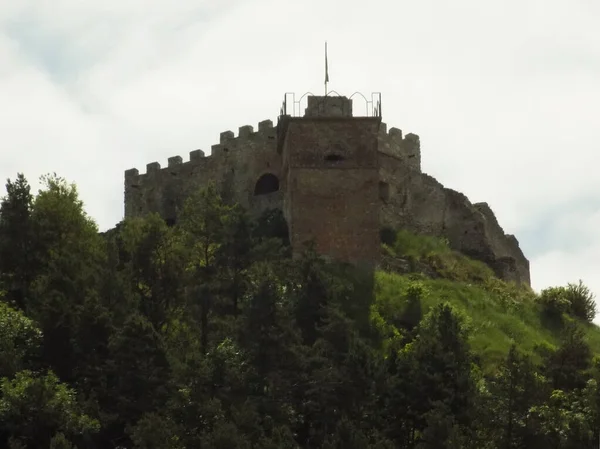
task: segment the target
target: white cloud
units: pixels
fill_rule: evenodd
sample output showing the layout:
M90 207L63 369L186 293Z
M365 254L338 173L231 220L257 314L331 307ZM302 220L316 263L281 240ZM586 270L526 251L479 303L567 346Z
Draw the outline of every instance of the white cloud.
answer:
M222 131L276 117L285 91L321 93L323 86L323 41L329 40L330 87L341 93L382 91L384 120L391 126L421 135L424 169L447 186L464 192L474 201L488 201L507 231L516 234L525 249L532 248L532 278L536 288L586 277L591 285L600 264L592 255L597 246L600 251L600 232L589 226L584 233L578 225L594 218L594 207L569 208L573 204L600 204L600 177L594 175L598 162L600 86L600 6L589 0L511 0L492 4L475 0L402 2L384 0L335 2L330 0L296 2L267 0L212 1L106 0L99 2L26 0L0 2L0 177L4 179L22 171L32 181L43 173L55 171L78 184L88 210L104 230L122 219L123 170L157 160L163 164L168 157L198 148L208 151Z

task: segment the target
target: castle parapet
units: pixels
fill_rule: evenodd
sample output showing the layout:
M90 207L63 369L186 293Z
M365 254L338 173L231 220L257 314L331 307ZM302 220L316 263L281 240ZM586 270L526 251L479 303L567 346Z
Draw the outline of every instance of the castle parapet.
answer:
M182 163L182 157L180 156L173 156L168 159L168 167L172 167L183 164Z
M139 170L135 168L133 168L125 171L125 178L128 179L133 179L139 176Z
M153 163L148 163L146 166L146 173L149 174L155 173L160 171L161 170L161 166L160 163L156 162L151 162Z
M205 157L205 152L199 149L197 150L191 151L189 154L190 162L193 162L198 161Z
M410 132L404 136L402 130L394 127L387 130L387 125L382 122L379 129L379 151L384 154L388 155L401 160L409 167L421 172L421 164L420 141L419 136Z
M244 151L248 145L251 152L251 145L256 139L271 140L276 140L276 131L272 120L265 120L258 123L258 131L255 131L253 125L244 125L239 127L237 137L232 131L228 130L220 133L219 139L219 143L211 146L211 154L208 158L221 155L227 153L230 149ZM197 164L207 159L204 151L199 149L189 152L189 161L184 161L180 155L169 157L167 161L167 168L172 168L188 164ZM134 168L125 171L125 176L126 180L161 172L162 168L160 162L153 162L146 165L146 172L141 174L138 169Z

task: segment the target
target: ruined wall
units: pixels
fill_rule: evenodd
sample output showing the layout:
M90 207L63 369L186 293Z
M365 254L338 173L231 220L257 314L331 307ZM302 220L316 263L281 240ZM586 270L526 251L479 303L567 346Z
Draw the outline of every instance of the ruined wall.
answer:
M530 285L529 263L523 254L515 237L511 235L506 235L498 223L492 211L486 203L472 204L465 195L445 187L432 177L406 165L401 159L380 152L380 182L387 187L380 189L380 197L382 202L381 215L382 224L396 228L405 228L417 233L447 237L452 248L489 265L501 278Z
M276 150L276 131L271 120L260 122L256 133L251 125L240 127L237 138L231 130L220 134L220 143L212 146L210 156L205 156L202 150L191 151L189 161L184 162L180 156L175 156L168 159L168 166L162 169L158 162L147 164L146 173L141 175L136 168L125 172L125 217L139 216L151 212L157 212L166 219L176 219L177 213L189 193L211 181L215 183L227 200L236 202L253 211L261 211L268 207L281 207L282 195L280 191L266 195L254 196L254 190L258 179L263 175L269 173L281 180L281 157Z
M379 220L377 139L380 119L366 118L337 118L325 117L311 119L307 118L291 119L286 132L283 148L285 172L285 214L290 226L290 239L295 250L300 250L305 243L313 239L319 252L342 261L374 265L380 257L379 242Z

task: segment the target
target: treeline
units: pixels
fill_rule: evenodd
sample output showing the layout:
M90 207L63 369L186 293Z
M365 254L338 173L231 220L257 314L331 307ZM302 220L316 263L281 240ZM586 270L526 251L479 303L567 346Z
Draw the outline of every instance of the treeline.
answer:
M42 190L34 196L26 179L21 175L9 182L0 209L0 448L274 449L321 448L331 449L444 448L502 449L515 448L597 448L600 424L600 369L581 331L594 316L593 302L586 289L560 288L545 291L543 305L563 334L560 345L523 355L514 347L492 372L482 372L480 360L470 347L469 321L444 302L424 313L421 301L425 289L417 279L397 295L405 307L378 302L372 274L350 267L325 263L309 250L298 260L291 259L286 224L278 212L269 211L253 222L240 207L224 204L212 185L189 198L177 226L169 227L157 216L126 221L104 235L84 212L75 187L55 176L45 178Z

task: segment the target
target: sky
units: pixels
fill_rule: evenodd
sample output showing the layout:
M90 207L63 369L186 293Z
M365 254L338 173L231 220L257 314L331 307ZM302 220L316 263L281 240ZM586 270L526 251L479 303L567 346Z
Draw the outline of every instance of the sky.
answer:
M328 42L330 87L341 94L381 92L383 119L389 125L421 136L422 169L447 187L463 192L474 202L488 202L506 233L515 234L531 264L532 285L536 290L581 280L600 296L600 177L596 173L600 164L600 4L597 0L506 0L500 3L477 0L375 0L365 1L301 0L179 0L173 3L162 0L0 0L0 177L3 181L22 172L37 190L39 176L54 172L77 185L87 211L105 231L123 218L123 171L136 167L143 173L147 162L159 161L164 166L170 156L180 155L187 161L189 150L202 149L208 154L222 132L271 118L275 123L285 92L322 94L324 87L324 41Z

